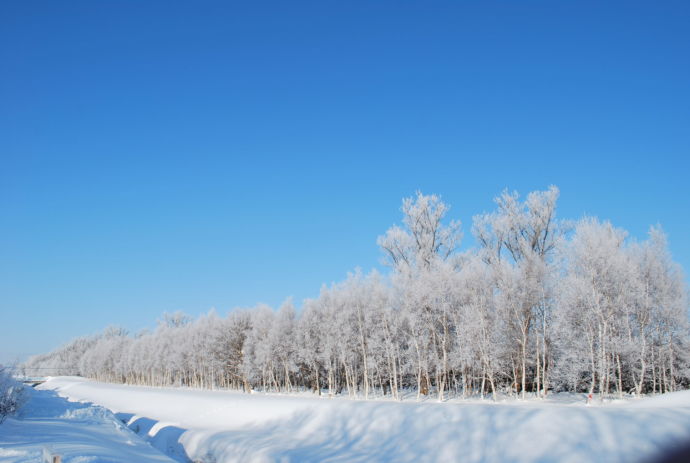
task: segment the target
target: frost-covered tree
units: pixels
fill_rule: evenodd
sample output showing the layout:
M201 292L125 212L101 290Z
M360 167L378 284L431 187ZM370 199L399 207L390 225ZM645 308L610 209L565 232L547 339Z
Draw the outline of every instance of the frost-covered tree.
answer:
M385 235L379 237L377 241L379 245L385 253L388 264L398 270L406 267L424 269L429 268L436 259L446 260L451 257L459 245L462 235L460 228L461 224L457 221L450 221L449 225L444 225L443 221L450 207L446 204L436 195L427 195L417 192L416 197L405 198L402 205L403 219L403 227L395 225L388 230Z
M560 315L566 328L561 334L570 333L571 338L570 349L576 348L579 356L588 359L591 392L597 387L600 393L608 393L610 379L613 374L614 362L619 354L613 341L615 333L619 332L621 322L625 316L625 310L631 303L629 298L633 290L634 276L631 272L632 267L624 248L626 233L613 227L610 223L602 223L595 219L587 218L577 224L573 238L566 251L567 274L560 284Z
M378 239L378 244L384 252L387 264L394 269L393 281L399 293L398 304L405 321L402 325L407 328L409 343L413 348L418 393L426 393L431 386L433 372L439 400L443 399L445 390L448 386L449 358L452 340L451 315L452 303L447 281L440 277L454 271L452 264L462 236L459 221L451 221L446 225L444 220L450 208L436 195L425 195L418 191L416 197L403 199L403 227L394 226Z
M505 191L495 199L497 210L492 213L479 215L474 218L473 233L483 248L479 251L489 266L491 264L496 275L497 288L501 293L501 310L507 322L506 337L515 345L512 363L514 382L524 398L527 387L528 368L534 358L535 386L537 393L545 389L547 370L548 321L550 314L552 296L549 289L553 287L550 280L554 271L551 263L553 254L562 240L567 227L564 223L556 220L556 204L560 191L554 185L547 190L531 192L522 203L516 192L510 193Z
M281 377L281 381L286 391L290 392L292 385L291 378L297 374L297 352L296 311L290 298L283 303L279 309L268 337L272 340L273 351L271 355L275 362L276 376Z
M244 345L244 353L242 369L244 374L252 384L260 384L265 391L269 386L278 389L278 385L274 367L276 359L272 358L274 340L269 337L275 320L275 314L268 305L260 304L250 312L251 316L251 328L248 332Z
M667 239L660 227L651 227L648 240L631 248L630 252L637 283L636 299L627 318L629 325L627 331L628 349L636 355L631 361L631 373L636 392L641 393L650 376L648 371L649 367L659 370L658 390L673 391L677 386L678 379L679 358L687 355L688 309L688 293L682 271L678 265L671 260L667 245ZM651 364L651 359L657 359L656 365ZM651 389L657 390L656 380ZM658 377L653 373L652 378Z
M483 397L485 386L487 380L492 396L495 400L498 383L505 366L503 360L506 356L506 344L503 340L505 319L498 313L493 272L478 255L474 255L467 260L458 276L461 293L461 309L455 313L456 325L462 328L457 330L456 357L460 360L456 361L461 371L470 373L473 368L479 368L481 378L480 393ZM463 376L463 397L467 392L467 382Z
M320 395L325 380L322 371L326 371L329 391L332 395L333 385L332 373L333 355L328 350L326 334L322 325L322 308L318 299L310 299L305 301L301 315L297 321L296 358L310 373L305 379L310 384L310 388Z
M10 368L0 365L0 425L4 422L6 418L15 414L24 404L28 399L24 386L13 378Z

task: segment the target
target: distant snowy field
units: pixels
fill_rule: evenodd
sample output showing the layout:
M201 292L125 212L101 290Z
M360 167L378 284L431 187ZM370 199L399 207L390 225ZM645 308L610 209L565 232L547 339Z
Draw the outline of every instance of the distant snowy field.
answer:
M38 461L29 444L43 440L65 448L64 463L124 461L128 462L171 461L219 463L223 462L316 461L348 462L383 461L552 462L602 461L607 462L648 461L665 449L690 441L690 390L658 397L614 402L599 406L585 406L583 395L556 395L547 400L492 402L475 400L446 403L424 402L358 401L300 396L126 386L100 383L79 378L52 378L36 391L23 419L10 419L0 427L0 461L15 462ZM55 393L72 401L92 402L108 409L130 429L119 425L107 409L59 400ZM78 441L67 446L63 443L71 439Z

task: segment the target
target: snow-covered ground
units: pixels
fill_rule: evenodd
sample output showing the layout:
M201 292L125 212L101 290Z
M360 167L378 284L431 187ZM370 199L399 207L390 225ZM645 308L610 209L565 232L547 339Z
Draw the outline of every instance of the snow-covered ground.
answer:
M54 391L48 390L38 391L27 387L29 400L17 417L10 417L0 425L0 463L39 463L43 461L42 452L44 447L48 447L53 453L61 456L63 463L149 462L156 463L175 463L175 461L154 448L148 443L126 427L108 410L102 407L87 403L71 402L57 395Z
M690 440L690 390L653 398L614 402L606 405L585 406L583 395L557 395L551 400L499 403L472 401L454 403L369 401L258 394L249 395L236 392L123 386L65 377L52 379L40 387L46 395L54 392L71 400L93 402L109 409L133 431L176 460L215 463L241 461L429 461L516 462L647 461L665 449ZM143 451L124 430L112 425L109 433L102 429L105 448ZM22 420L12 420L0 426L0 451L8 455L24 447L7 444ZM131 454L123 459L107 456L101 459L68 461L164 461L163 457ZM66 411L51 411L47 415L79 416L79 404L70 404ZM96 439L102 423L96 420L88 439ZM65 424L64 432L78 434ZM30 461L10 456L8 461ZM41 434L41 430L32 428L31 434ZM95 420L89 411L87 420ZM9 438L4 426L10 426ZM76 420L72 424L84 427Z

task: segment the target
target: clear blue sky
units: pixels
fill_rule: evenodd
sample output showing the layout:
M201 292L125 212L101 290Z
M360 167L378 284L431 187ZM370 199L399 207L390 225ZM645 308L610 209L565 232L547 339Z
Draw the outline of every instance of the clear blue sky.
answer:
M215 306L220 313L262 301L276 306L288 295L298 301L318 294L321 284L340 280L357 265L366 270L379 266L378 236L400 219L400 199L418 190L442 194L469 237L472 215L493 209L492 198L506 187L524 193L554 184L561 188L560 217L600 216L642 238L650 224L661 223L668 233L673 257L690 271L690 4L686 2L476 1L422 2L100 2L8 1L0 5L0 358L47 351L79 335L94 333L113 323L133 331L152 326L164 311L183 310L195 316Z

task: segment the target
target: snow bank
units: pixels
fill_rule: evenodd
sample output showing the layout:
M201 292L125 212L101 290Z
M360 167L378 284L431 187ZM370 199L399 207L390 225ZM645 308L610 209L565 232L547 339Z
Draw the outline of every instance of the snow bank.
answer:
M156 450L128 429L107 409L87 403L78 403L70 402L50 390L40 391L28 388L29 401L21 410L19 416L7 419L0 427L0 463L40 463L43 447L47 446L62 457L63 463L134 463L138 462L175 463L172 459Z
M570 397L565 402L479 403L420 403L368 402L229 392L113 385L73 378L54 378L42 386L72 399L92 401L113 410L130 428L150 440L152 444L180 461L186 458L207 463L235 462L302 461L362 462L368 461L569 462L594 461L642 461L690 438L690 393L684 392L653 399L644 399L607 406L588 407Z

